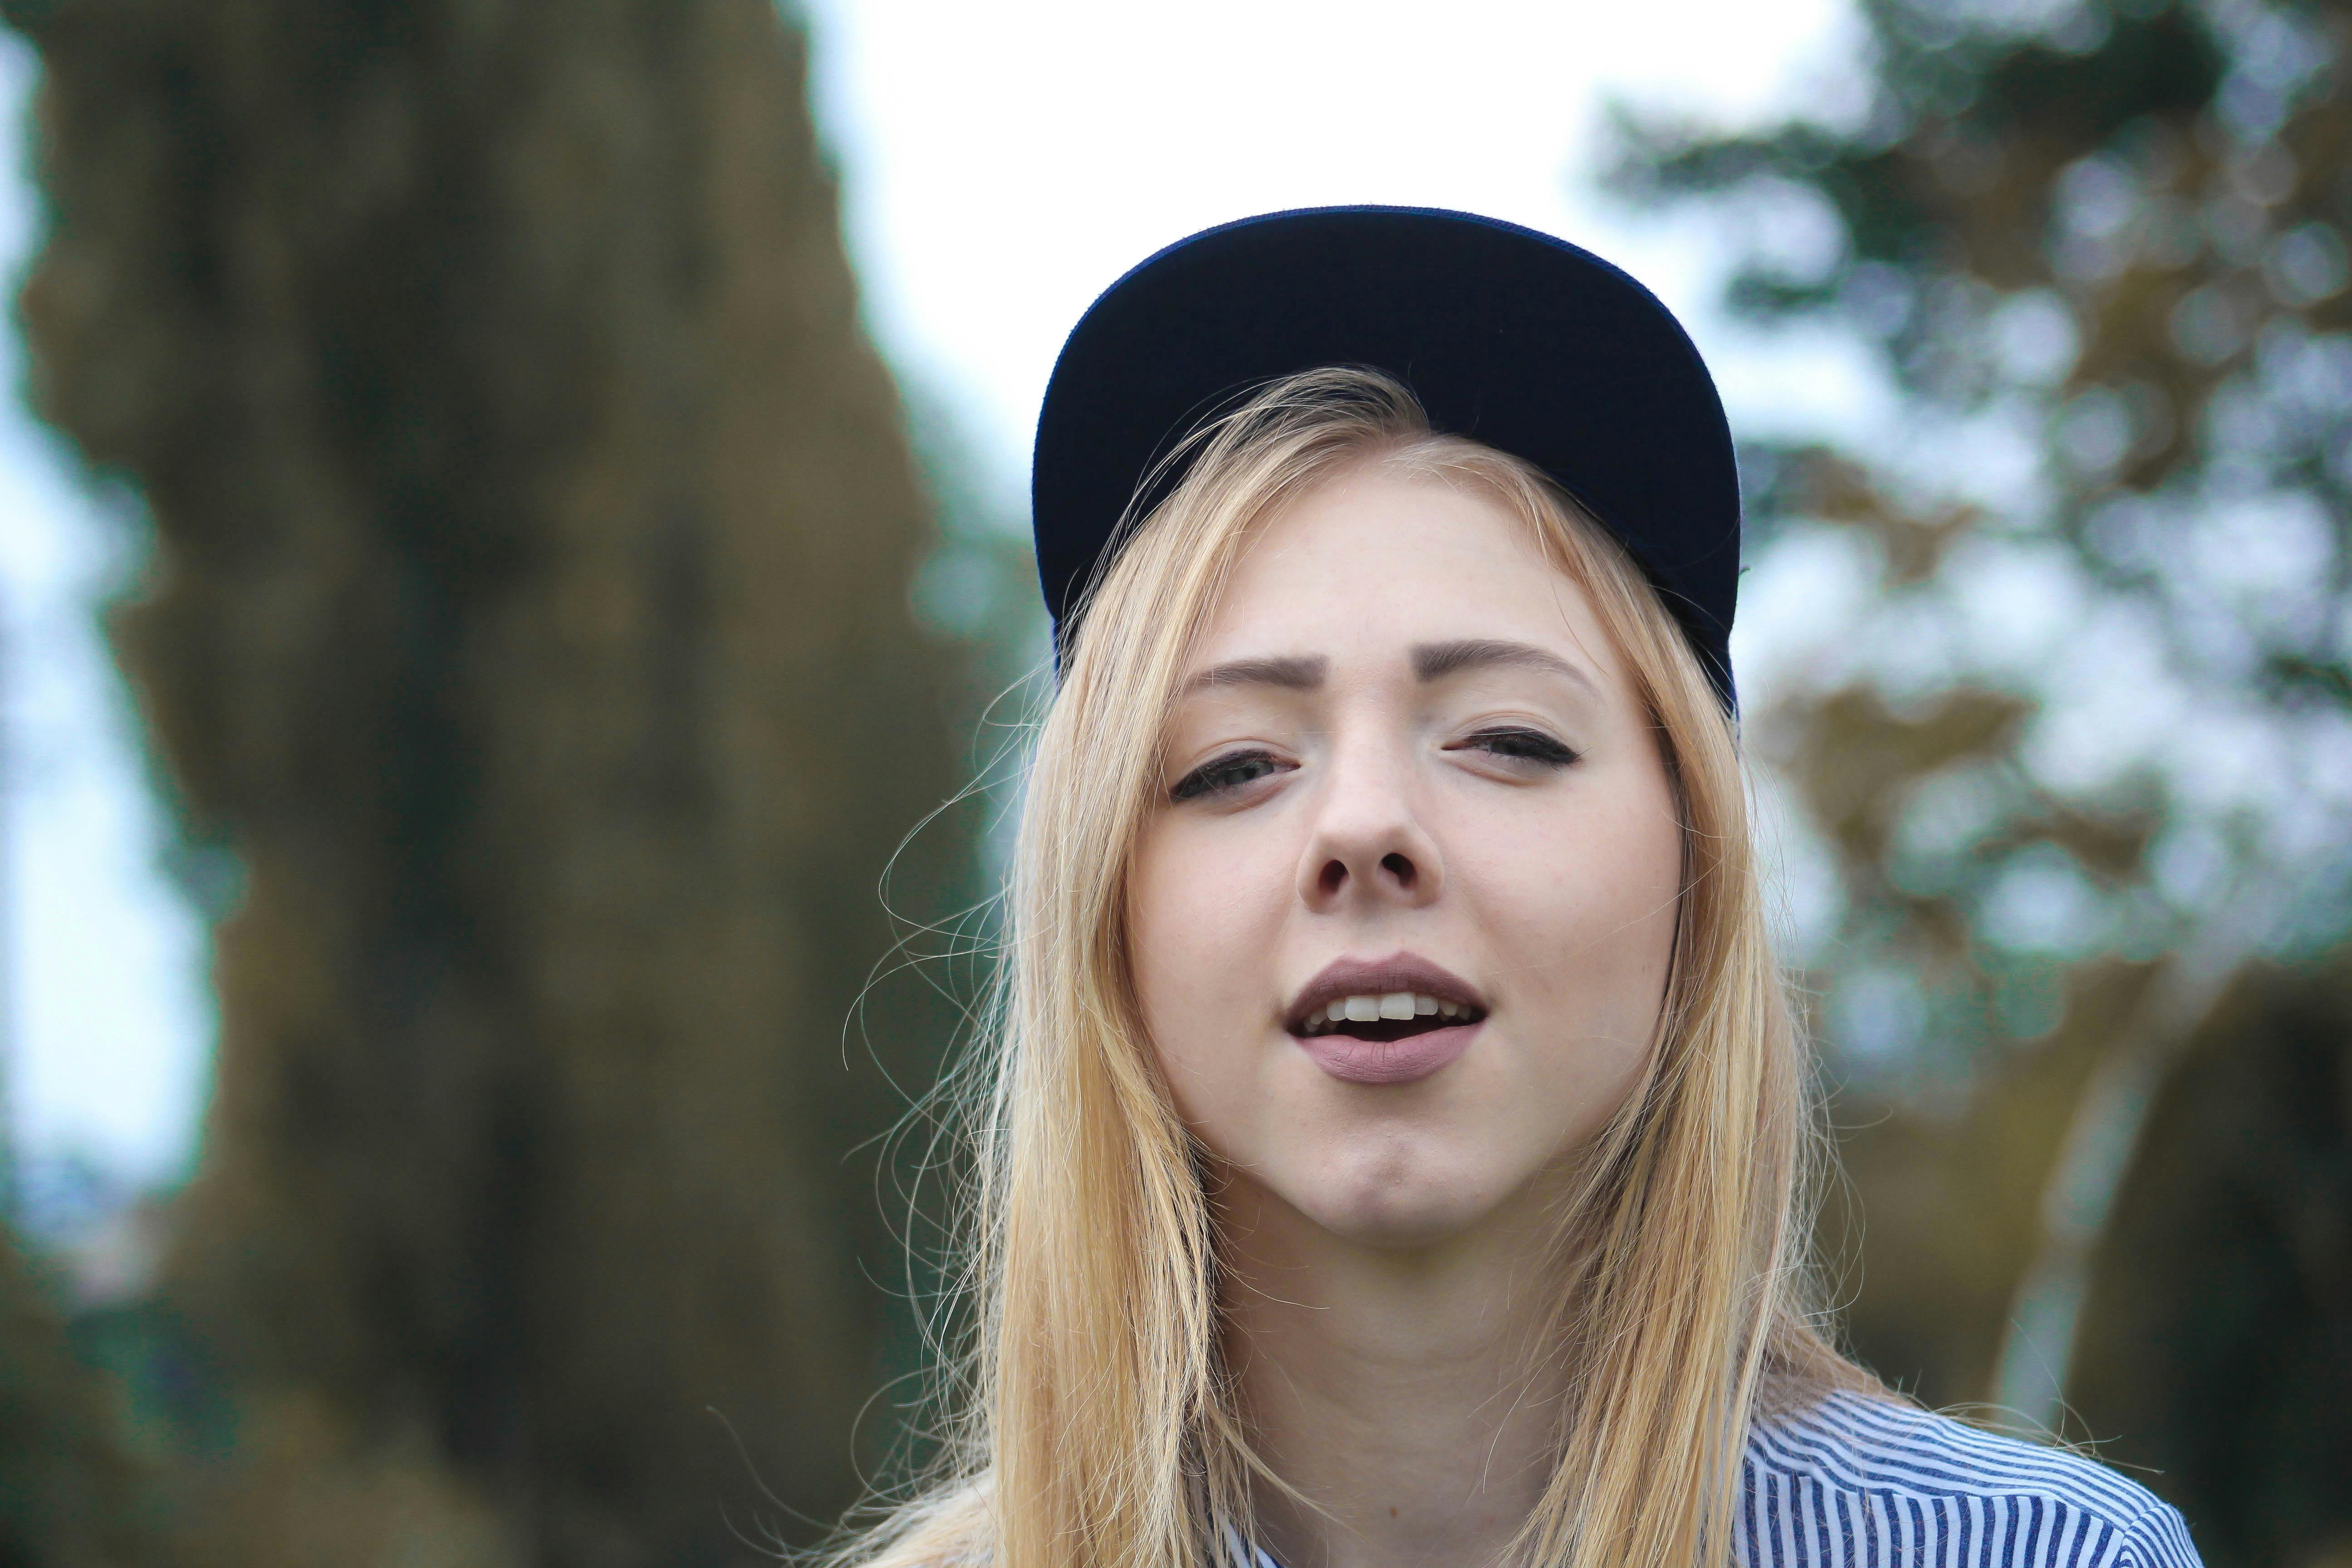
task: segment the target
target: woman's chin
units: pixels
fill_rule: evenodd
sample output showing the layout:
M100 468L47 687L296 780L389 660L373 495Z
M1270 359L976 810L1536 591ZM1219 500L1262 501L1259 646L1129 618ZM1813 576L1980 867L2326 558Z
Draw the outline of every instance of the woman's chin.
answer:
M1294 1108L1297 1114L1267 1119L1244 1148L1209 1148L1223 1222L1237 1232L1314 1250L1318 1237L1357 1247L1404 1252L1442 1247L1497 1227L1517 1229L1528 1215L1542 1211L1562 1169L1559 1151L1502 1114L1471 1118L1469 1126L1443 1122L1328 1125L1312 1106Z
M1307 1220L1333 1238L1358 1247L1406 1252L1442 1247L1481 1228L1496 1213L1498 1185L1455 1173L1432 1173L1417 1178L1408 1175L1374 1181L1318 1184L1317 1190L1286 1200Z

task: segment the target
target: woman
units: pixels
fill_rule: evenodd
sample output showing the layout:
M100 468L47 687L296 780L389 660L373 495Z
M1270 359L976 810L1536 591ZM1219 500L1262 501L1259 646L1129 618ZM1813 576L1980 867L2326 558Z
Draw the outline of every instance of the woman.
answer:
M1558 240L1457 213L1333 208L1244 221L1174 246L1114 285L1072 334L1046 397L1034 481L1041 567L1056 623L1060 684L1038 737L1011 900L1005 984L978 1116L970 1352L946 1475L847 1549L860 1562L1035 1568L1148 1568L1267 1560L1295 1568L1443 1564L2191 1564L2178 1515L2088 1461L1978 1433L1893 1398L1817 1331L1803 1292L1804 1050L1768 944L1740 772L1727 647L1738 566L1737 475L1713 384L1678 325L1632 279Z

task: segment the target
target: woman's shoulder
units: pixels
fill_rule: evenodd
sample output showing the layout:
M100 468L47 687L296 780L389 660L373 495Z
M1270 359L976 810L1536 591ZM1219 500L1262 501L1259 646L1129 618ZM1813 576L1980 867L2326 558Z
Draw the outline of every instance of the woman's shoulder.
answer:
M1805 1408L1759 1419L1748 1448L1738 1534L1747 1568L1803 1568L1853 1562L1952 1564L1956 1568L2198 1568L2199 1560L2179 1513L2137 1483L2079 1454L1991 1433L1894 1400L1843 1392L1829 1394Z

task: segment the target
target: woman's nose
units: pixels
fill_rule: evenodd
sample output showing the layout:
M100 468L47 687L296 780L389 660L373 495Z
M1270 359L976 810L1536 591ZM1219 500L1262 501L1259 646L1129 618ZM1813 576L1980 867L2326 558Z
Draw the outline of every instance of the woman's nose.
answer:
M1300 868L1300 897L1312 909L1333 911L1353 903L1380 903L1410 908L1432 901L1442 887L1444 868L1438 847L1417 811L1412 765L1402 746L1363 744L1335 752L1318 799L1316 817Z

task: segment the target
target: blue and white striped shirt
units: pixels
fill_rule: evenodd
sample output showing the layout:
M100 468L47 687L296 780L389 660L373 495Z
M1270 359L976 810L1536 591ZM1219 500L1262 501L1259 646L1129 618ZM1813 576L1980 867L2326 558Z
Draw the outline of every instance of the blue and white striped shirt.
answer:
M1737 1547L1745 1568L2200 1568L2180 1515L2142 1487L2082 1456L1992 1434L1906 1405L1840 1393L1801 1414L1757 1425L1743 1468Z
M2202 1568L2180 1515L2146 1489L2079 1455L1990 1433L1914 1406L1838 1393L1802 1413L1757 1424L1744 1462L1735 1550L1742 1568ZM1281 1568L1261 1550L1255 1568Z

